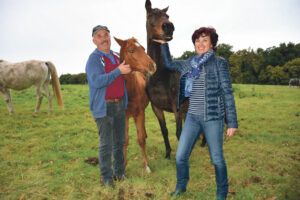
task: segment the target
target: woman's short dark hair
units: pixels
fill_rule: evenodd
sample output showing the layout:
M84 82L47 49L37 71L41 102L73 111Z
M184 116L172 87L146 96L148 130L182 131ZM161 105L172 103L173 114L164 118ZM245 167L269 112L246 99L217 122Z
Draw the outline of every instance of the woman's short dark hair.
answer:
M206 36L210 36L211 41L213 48L214 51L218 50L217 49L216 44L217 46L218 38L218 34L217 34L215 29L211 27L202 27L196 30L195 31L192 36L192 41L195 46L195 42L197 38L198 39L203 33Z

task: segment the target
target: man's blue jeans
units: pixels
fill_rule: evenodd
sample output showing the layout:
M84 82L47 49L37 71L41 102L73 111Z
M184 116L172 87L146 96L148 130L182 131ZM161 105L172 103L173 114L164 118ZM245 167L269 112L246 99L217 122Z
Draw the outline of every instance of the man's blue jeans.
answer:
M95 119L98 128L98 132L100 137L99 154L99 164L103 182L104 184L112 182L112 175L120 176L124 174L124 161L123 148L125 140L125 111L123 101L122 101L118 103L107 103L107 116L100 118ZM112 166L111 157L113 154L113 171Z
M177 149L176 158L177 178L177 182L176 189L177 189L185 192L187 183L189 179L189 158L195 143L199 137L200 133L203 132L207 142L210 154L211 160L215 167L215 171L217 187L217 196L220 197L226 198L228 192L228 188L227 169L225 161L223 154L223 141L224 119L204 122L204 116L192 114L188 113L186 118Z

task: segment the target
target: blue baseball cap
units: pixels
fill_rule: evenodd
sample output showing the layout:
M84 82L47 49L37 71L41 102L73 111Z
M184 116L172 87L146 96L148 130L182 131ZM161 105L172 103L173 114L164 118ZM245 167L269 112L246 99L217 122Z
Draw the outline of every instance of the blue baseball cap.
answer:
M109 32L110 32L108 28L106 26L98 25L94 27L92 32L92 36L94 36L94 34L98 32L100 30L105 30Z

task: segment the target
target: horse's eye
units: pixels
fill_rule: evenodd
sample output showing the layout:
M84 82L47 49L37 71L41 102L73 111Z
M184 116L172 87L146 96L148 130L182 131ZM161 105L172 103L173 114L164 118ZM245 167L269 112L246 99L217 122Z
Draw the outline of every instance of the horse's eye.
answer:
M128 51L132 54L136 51L133 50Z

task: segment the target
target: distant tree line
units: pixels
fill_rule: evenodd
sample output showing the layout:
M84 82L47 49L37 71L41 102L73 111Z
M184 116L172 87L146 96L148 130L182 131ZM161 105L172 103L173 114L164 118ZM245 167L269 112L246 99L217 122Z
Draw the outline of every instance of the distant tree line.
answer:
M233 52L231 44L219 44L217 49L216 55L223 57L228 61L232 83L255 84L273 84L288 85L290 78L300 78L300 43L296 44L290 42L289 44L282 43L277 47L272 47L265 49L259 48L255 51L252 49L245 49ZM59 76L61 84L87 84L87 78L85 73L72 75L68 74ZM179 57L173 60L184 60L196 54L194 51L186 51Z
M81 73L77 74L64 74L59 77L60 83L63 84L87 84L87 77L86 73Z

